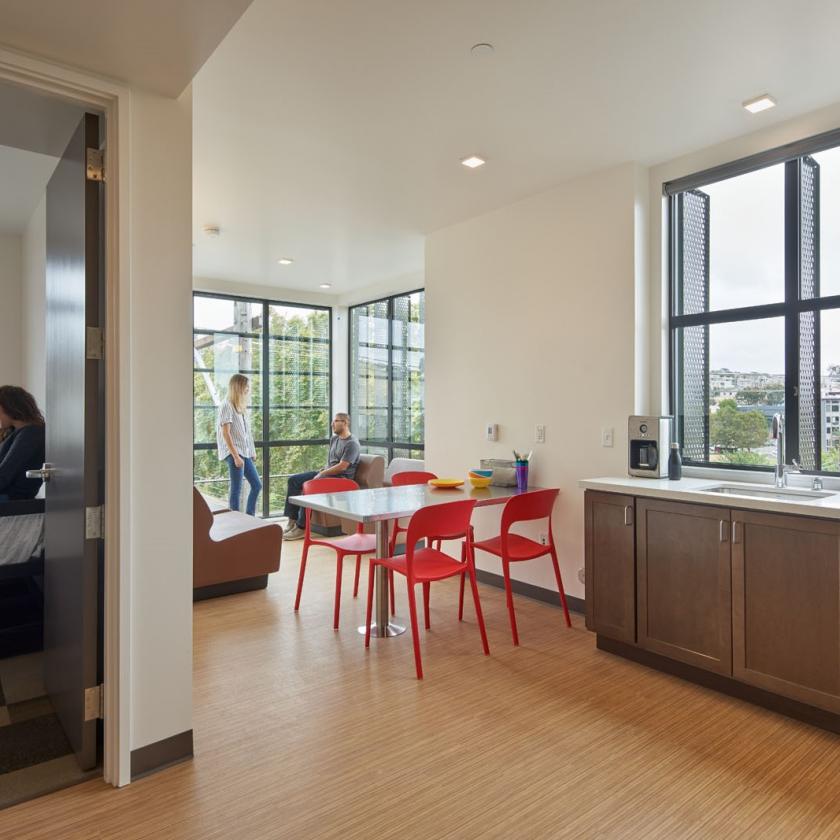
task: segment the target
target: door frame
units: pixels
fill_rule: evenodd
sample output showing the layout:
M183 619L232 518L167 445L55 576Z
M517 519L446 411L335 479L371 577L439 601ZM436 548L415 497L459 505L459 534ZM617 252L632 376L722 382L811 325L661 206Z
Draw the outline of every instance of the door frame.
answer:
M120 470L121 435L127 436L127 421L121 425L120 399L127 406L128 356L120 353L121 339L124 347L129 334L128 293L130 278L128 255L128 157L119 152L129 148L130 92L128 87L0 47L0 80L21 86L102 112L106 120L105 281L105 421L106 427L105 452L104 635L104 714L103 775L106 782L118 787L130 783L131 662L130 657L131 596L131 561L130 520L120 503L121 496L128 496L127 473ZM121 395L121 384L127 392Z

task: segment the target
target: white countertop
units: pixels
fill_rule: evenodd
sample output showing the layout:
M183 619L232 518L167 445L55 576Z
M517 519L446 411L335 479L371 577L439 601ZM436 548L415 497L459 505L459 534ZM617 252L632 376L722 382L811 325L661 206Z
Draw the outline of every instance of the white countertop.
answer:
M577 483L584 489L669 500L713 505L722 507L807 516L826 519L840 519L840 492L834 490L834 495L818 499L788 500L702 492L706 488L722 485L742 485L746 489L772 490L774 485L767 483L747 483L731 479L686 477L678 481L629 477L601 477L581 480ZM808 489L791 482L791 490Z

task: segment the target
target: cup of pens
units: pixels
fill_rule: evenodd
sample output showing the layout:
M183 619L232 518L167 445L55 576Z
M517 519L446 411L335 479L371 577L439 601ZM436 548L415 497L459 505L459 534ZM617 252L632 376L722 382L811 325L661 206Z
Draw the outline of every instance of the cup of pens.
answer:
M532 452L530 452L525 456L513 450L514 458L514 466L518 492L525 492L528 488L528 484L529 464Z

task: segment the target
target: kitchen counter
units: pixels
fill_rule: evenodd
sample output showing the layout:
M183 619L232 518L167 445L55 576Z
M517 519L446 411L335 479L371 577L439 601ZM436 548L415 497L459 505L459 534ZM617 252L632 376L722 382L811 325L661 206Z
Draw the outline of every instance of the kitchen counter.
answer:
M723 485L769 491L774 489L771 483L764 484L741 482L736 479L686 477L678 481L630 477L602 477L579 480L579 486L584 489L610 493L619 493L639 497L722 506L737 509L805 516L826 519L840 520L840 491L825 490L833 494L819 499L805 498L798 500L753 497L702 491L707 488ZM788 489L794 492L809 489L792 483Z

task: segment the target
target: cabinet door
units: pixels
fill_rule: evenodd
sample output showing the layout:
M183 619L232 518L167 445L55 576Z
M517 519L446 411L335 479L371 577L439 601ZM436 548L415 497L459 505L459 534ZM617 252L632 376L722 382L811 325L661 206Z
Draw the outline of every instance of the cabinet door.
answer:
M730 510L701 505L666 502L650 499L637 499L637 548L639 645L648 650L705 669L727 675L732 674L731 627L731 564L729 539Z
M585 495L585 563L586 627L610 638L631 643L636 642L634 511L634 497L615 494L587 491Z
M840 524L802 517L733 511L733 664L735 678L804 703L840 713Z

